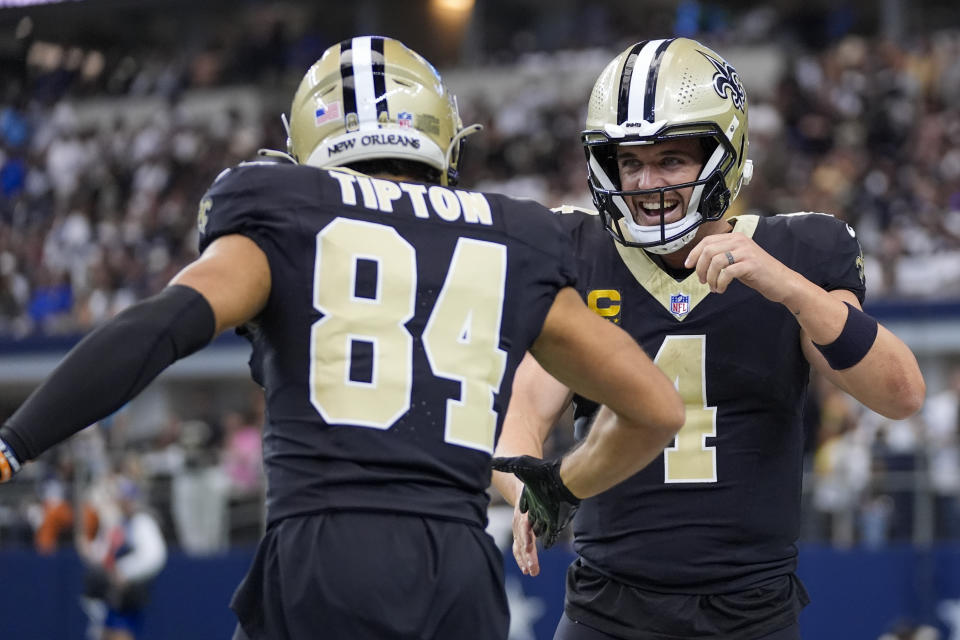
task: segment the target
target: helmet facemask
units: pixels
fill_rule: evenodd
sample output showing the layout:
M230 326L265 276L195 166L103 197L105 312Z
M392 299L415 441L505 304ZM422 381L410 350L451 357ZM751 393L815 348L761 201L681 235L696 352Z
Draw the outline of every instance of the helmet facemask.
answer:
M730 192L725 183L725 176L733 164L733 155L725 138L717 134L701 133L678 133L657 135L649 137L629 136L622 139L613 138L604 131L586 131L581 136L588 165L588 183L596 206L608 230L618 241L627 246L640 247L657 254L667 254L679 250L693 239L700 224L722 218L730 202ZM704 150L705 159L697 179L688 182L647 189L627 190L622 188L617 161L617 148L621 146L654 144L676 138L698 138ZM625 196L658 195L660 200L661 218L659 225L641 225L636 223ZM692 188L692 192L681 219L667 223L663 211L668 192Z

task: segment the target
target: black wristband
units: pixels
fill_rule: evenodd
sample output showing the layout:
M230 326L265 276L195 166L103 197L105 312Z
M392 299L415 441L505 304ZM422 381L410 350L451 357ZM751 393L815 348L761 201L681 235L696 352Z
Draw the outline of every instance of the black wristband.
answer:
M859 363L866 355L874 344L878 331L878 324L876 320L867 314L848 303L844 302L848 308L848 315L841 333L832 343L825 345L813 344L823 355L829 365L835 370L847 369Z
M49 377L8 420L0 432L23 464L87 426L110 415L131 399L169 365L203 347L212 339L215 329L215 314L206 299L194 289L174 284L155 296L130 307L83 339L64 359Z

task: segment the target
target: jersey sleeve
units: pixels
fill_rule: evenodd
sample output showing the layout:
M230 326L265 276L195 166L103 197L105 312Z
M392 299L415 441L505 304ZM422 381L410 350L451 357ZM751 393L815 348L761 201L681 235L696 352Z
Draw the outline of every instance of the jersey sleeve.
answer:
M527 348L537 339L558 292L565 287L578 287L578 271L569 237L549 210L534 201L502 197L499 201L503 220L512 244L510 266L512 272L507 281L508 299L514 300L523 313L509 315L504 321L512 326L508 333Z
M251 238L267 255L278 248L273 246L279 234L275 233L288 222L282 212L286 209L283 199L283 189L278 187L278 176L274 174L280 169L273 162L262 166L256 162L226 170L216 179L200 201L198 213L199 247L200 254L216 239L225 235L238 234Z
M506 209L505 216L515 235L529 245L536 248L542 262L545 274L554 276L560 289L566 286L577 287L579 272L574 252L573 239L568 229L561 225L559 219L552 211L532 200L509 198L504 198L501 205Z
M573 240L568 234L564 233L562 228L558 226L559 236L556 243L556 254L560 286L563 287L569 286L574 288L578 288L579 282L579 272L578 263L574 250Z
M854 230L850 225L830 215L820 214L803 214L793 218L790 223L795 229L799 245L799 254L804 256L805 268L809 278L828 291L843 289L853 292L862 304L864 300L866 288L865 283L863 255Z
M586 274L590 274L594 266L590 261L598 253L596 245L598 241L603 243L614 242L613 237L605 232L597 234L597 228L602 228L602 222L596 211L568 205L551 209L566 237L569 260L581 280L577 289L585 301L588 291Z

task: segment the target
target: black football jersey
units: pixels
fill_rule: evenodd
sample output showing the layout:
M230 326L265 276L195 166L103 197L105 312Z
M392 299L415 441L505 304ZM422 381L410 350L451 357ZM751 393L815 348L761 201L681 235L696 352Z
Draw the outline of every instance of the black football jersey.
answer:
M644 251L615 243L597 216L577 210L558 216L571 233L579 260L579 289L590 307L631 333L675 384L686 405L686 424L660 457L635 476L599 496L584 501L574 521L575 547L584 560L600 571L627 584L662 592L709 593L738 590L771 576L789 573L795 568L800 509L803 441L802 412L810 367L801 350L799 325L785 306L770 301L737 280L722 294L712 294L693 272L680 282L658 266ZM821 214L793 214L770 217L744 216L733 219L734 231L747 234L774 257L826 290L848 289L864 300L863 260L853 229L833 217ZM577 397L576 413L579 431L596 406Z
M552 213L532 202L440 186L378 179L353 172L287 164L248 163L219 176L200 203L200 251L221 235L242 233L265 252L271 271L271 292L263 312L243 330L254 346L250 364L253 377L265 390L264 460L268 484L267 507L269 523L290 516L335 509L405 512L485 524L489 462L509 398L515 367L536 336L559 288L575 284L575 271L569 265L569 239Z

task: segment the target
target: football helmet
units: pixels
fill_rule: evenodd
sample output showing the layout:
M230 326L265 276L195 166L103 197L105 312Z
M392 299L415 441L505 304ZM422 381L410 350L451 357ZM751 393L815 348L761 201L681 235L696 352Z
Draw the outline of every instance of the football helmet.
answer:
M747 97L736 70L715 52L696 41L684 37L640 42L627 48L608 64L596 82L589 100L586 128L581 135L588 165L588 183L596 206L608 230L624 245L641 247L652 253L664 254L676 251L691 241L700 223L720 219L742 187L752 176L752 163L747 158ZM652 189L627 191L622 189L617 163L618 145L647 145L671 139L689 137L701 138L706 160L698 177L694 182ZM662 215L659 225L640 225L635 222L624 196L659 194L662 206L666 192L694 186L685 215L675 222L666 223Z
M322 167L341 166L360 161L380 159L396 159L420 162L439 170L441 184L456 183L464 137L481 129L480 124L463 127L455 99L444 84L435 68L424 58L395 39L376 36L363 36L346 40L327 49L305 74L293 98L288 135L288 151L298 163Z

